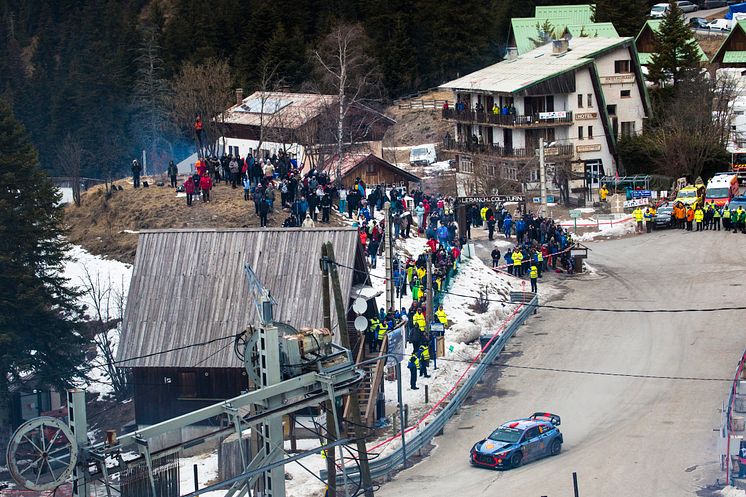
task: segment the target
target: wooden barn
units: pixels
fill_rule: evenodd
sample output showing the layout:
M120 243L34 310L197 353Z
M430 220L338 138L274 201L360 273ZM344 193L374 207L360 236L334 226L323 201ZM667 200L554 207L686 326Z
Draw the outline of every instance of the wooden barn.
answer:
M651 61L652 55L656 49L656 43L655 39L662 23L662 19L652 19L646 21L638 34L635 38L635 46L638 53L638 58L641 66L647 66ZM696 45L699 55L701 64L707 64L708 58L698 43Z
M350 154L343 154L341 165L341 182L347 188L354 186L356 178L361 178L367 186L386 185L406 186L409 192L411 183L418 183L422 180L417 176L382 159L371 153L365 154ZM327 163L325 169L331 172L333 177L338 167L337 156L333 156Z
M355 228L280 229L223 229L144 231L140 234L123 326L118 358L133 373L136 422L139 426L152 424L240 394L248 385L244 364L235 356L233 336L251 325L259 325L254 303L250 297L244 264L248 263L276 301L274 312L276 321L287 323L297 328L322 326L320 253L323 242L332 241L338 263L356 270L340 268L342 293L352 299L358 296L369 283L364 257ZM332 306L332 321L336 322L336 312ZM165 353L161 351L179 348L183 349Z

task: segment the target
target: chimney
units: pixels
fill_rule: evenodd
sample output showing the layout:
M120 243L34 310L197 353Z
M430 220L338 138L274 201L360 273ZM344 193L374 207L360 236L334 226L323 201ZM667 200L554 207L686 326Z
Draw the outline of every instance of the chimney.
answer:
M509 60L513 60L517 59L518 55L518 51L517 47L508 47L507 50L506 59Z
M241 88L237 88L235 89L236 101L236 105L241 105L243 102L243 89Z
M562 38L561 39L552 41L552 55L560 55L566 53L569 49L569 40Z

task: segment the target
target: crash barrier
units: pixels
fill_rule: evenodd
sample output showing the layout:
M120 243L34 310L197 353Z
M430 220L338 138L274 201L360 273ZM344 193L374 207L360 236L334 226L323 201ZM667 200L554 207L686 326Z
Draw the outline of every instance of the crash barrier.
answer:
M600 214L596 220L590 219L579 221L577 223L577 227L598 227L602 224L612 226L616 224L625 223L630 221L635 218L632 216L626 216L619 219L608 219L607 215L601 215ZM572 221L565 221L558 224L563 227L572 227L576 224ZM600 218L604 216L604 220Z
M721 469L725 470L726 481L732 484L731 463L731 438L733 438L732 431L736 431L733 425L733 413L734 409L739 412L746 410L740 406L736 407L736 401L746 397L746 395L737 395L743 393L738 391L738 387L744 372L744 368L746 361L746 352L745 350L739 361L729 394L723 422L722 421L721 435L725 440L724 455L721 448Z
M501 325L491 338L482 348L480 353L470 364L454 385L416 424L405 429L405 434L414 433L406 439L406 452L410 455L429 445L435 436L441 434L446 424L465 402L474 386L480 381L490 365L496 360L507 342L530 315L534 313L538 305L538 297L532 293L532 298L526 303L521 303ZM391 453L379 456L370 461L370 470L372 478L382 478L404 464L402 448L398 447ZM347 483L359 484L360 477L359 468L355 467L345 467L346 476L338 469L335 484L344 486L346 477ZM400 433L368 449L369 454L377 449L381 449L386 445L402 438ZM320 479L326 480L327 472L323 469L320 473ZM465 379L471 368L475 370Z

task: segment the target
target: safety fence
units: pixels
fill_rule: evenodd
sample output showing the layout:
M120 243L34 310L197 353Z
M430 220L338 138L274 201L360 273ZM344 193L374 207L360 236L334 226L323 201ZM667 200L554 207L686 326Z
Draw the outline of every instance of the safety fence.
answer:
M724 441L724 447L721 446L721 469L725 470L726 481L732 484L731 469L731 445L732 431L734 431L733 413L738 393L738 385L743 374L744 368L746 361L746 352L745 350L739 361L736 371L729 393L726 405L724 411L724 415L721 430L721 436Z
M490 365L495 361L504 348L507 342L530 315L535 312L538 305L538 297L533 294L522 294L517 301L521 302L500 326L447 393L415 424L405 429L407 455L416 452L430 444L433 438L441 434L446 424L465 402L474 386L480 381ZM376 478L384 477L404 464L404 454L401 446L388 454L375 458L370 463L371 477ZM347 483L359 483L360 475L358 467L345 467L346 476L337 471L336 484L343 485L346 477ZM371 447L368 451L382 450L385 446L402 438L400 433ZM322 469L319 477L326 479L327 473ZM525 302L526 295L532 297Z

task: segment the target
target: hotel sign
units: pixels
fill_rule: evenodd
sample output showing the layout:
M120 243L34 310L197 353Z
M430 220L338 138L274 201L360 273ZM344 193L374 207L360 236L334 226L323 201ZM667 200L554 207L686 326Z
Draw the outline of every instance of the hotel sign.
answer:
M597 113L593 112L589 112L587 113L575 113L575 120L593 120L597 119Z
M600 151L601 149L601 145L599 144L591 144L587 145L577 145L576 148L576 152L578 153L593 152Z
M634 74L630 73L628 74L622 74L611 76L604 76L600 77L602 84L617 84L634 83L635 79Z

